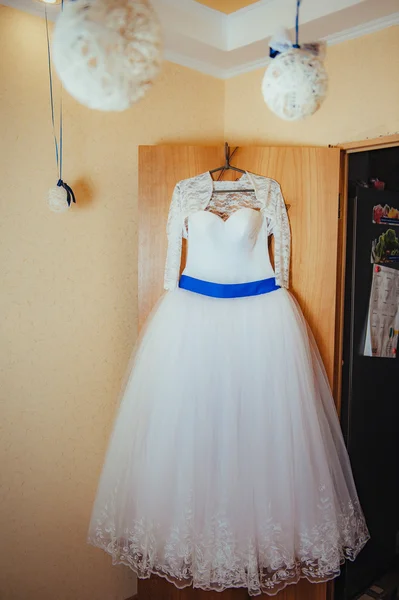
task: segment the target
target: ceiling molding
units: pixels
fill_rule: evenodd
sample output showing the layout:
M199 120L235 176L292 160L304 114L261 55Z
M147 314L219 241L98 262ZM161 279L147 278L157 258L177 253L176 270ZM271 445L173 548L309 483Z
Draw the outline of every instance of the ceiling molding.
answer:
M221 78L226 80L258 69L264 68L268 65L270 61L269 57L264 58L252 61L231 69L225 70Z
M195 15L204 16L219 17L219 16L223 19L226 15L223 13L200 3L194 0L161 0L161 3L168 6L173 6L179 9L185 9L194 16ZM157 3L158 5L158 0L150 0L154 7Z
M364 24L343 30L335 34L326 37L325 40L328 45L334 45L353 39L374 33L381 30L392 26L399 25L399 11L385 17L379 18Z
M192 69L197 71L203 74L210 75L216 78L221 79L226 79L226 70L205 62L189 57L183 55L176 52L165 49L164 54L164 59L167 61Z
M399 25L399 11L387 17L380 18L363 25L344 30L336 34L320 38L321 40L326 42L328 46L336 45L337 44L373 33L392 26ZM264 56L266 57L246 63L234 68L225 70L220 78L227 79L258 69L264 68L269 64L270 60L268 56Z
M227 15L192 0L151 0L161 20L163 30L165 59L220 79L227 79L257 69L265 67L268 63L268 40L281 27L290 28L294 19L294 0L262 0ZM301 19L300 36L303 41L325 40L329 46L381 30L399 23L398 0L328 0L310 0L301 7ZM0 0L0 4L22 10L44 18L44 4L36 0ZM54 21L59 12L59 6L48 5L48 17Z
M270 38L281 28L292 29L295 19L295 3L290 0L265 0L254 5L250 5L245 9L226 16L228 23L228 37L226 50L232 50L262 40ZM302 3L300 14L300 23L301 29L306 25L317 20L362 4L365 0L327 0L314 0Z

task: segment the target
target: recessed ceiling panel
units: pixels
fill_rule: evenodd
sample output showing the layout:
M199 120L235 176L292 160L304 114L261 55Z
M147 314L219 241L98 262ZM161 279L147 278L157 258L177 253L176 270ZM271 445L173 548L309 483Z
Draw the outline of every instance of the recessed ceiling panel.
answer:
M232 13L240 9L248 6L257 2L259 0L195 0L198 2L213 9L217 10L226 14Z

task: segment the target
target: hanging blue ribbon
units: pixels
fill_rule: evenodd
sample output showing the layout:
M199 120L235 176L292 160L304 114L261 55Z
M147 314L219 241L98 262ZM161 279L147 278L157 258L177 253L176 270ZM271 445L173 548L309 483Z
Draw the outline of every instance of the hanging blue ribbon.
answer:
M59 126L59 140L57 140L55 121L53 82L50 39L49 32L48 22L47 5L45 5L45 16L47 41L49 80L51 117L52 123L55 151L57 169L59 178L57 184L58 187L62 187L66 190L68 206L70 206L72 202L76 204L76 199L72 188L62 180L63 160L63 105L62 92L63 88L61 84L60 101ZM64 0L61 0L61 11L63 11L64 5Z
M292 46L296 48L297 48L301 47L299 45L299 10L301 2L301 0L297 0L296 19L295 31L296 33L295 44Z
M55 116L54 103L53 84L53 80L51 62L51 57L50 40L48 23L47 4L45 4L45 13L46 31L47 39L48 61L49 79L50 101L51 115L53 131L57 169L59 172L59 150L57 138L55 128ZM60 134L61 132L61 120L60 122Z
M299 12L301 1L302 0L297 0L296 5L296 11L295 32L295 44L292 44L291 48L300 48L299 41ZM281 54L281 50L278 50L274 48L270 47L269 54L270 58L274 58L280 54Z

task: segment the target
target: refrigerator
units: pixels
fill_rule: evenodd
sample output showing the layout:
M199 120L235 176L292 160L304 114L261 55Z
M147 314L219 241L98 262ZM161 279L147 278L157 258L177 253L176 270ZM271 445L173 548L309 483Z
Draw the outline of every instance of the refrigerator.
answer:
M378 269L378 264L373 264L371 259L373 244L375 249L380 236L391 228L399 239L399 221L381 219L381 211L389 214L388 206L399 208L399 191L380 190L352 183L348 200L347 250L346 260L342 394L341 423L360 500L372 538L354 561L345 563L335 585L335 600L355 600L370 585L390 569L399 565L399 361L392 351L392 358L364 355L366 331L374 269ZM399 270L399 261L394 258L394 251L385 267ZM369 162L369 157L363 156L360 160Z

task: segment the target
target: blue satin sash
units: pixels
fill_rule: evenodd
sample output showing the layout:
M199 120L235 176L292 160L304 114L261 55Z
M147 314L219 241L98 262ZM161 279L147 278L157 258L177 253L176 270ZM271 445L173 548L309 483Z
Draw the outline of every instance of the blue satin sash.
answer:
M280 289L280 286L276 285L275 277L252 282L235 284L223 284L215 283L194 278L186 275L181 275L179 283L179 287L192 292L216 298L235 298L260 295L265 294Z

